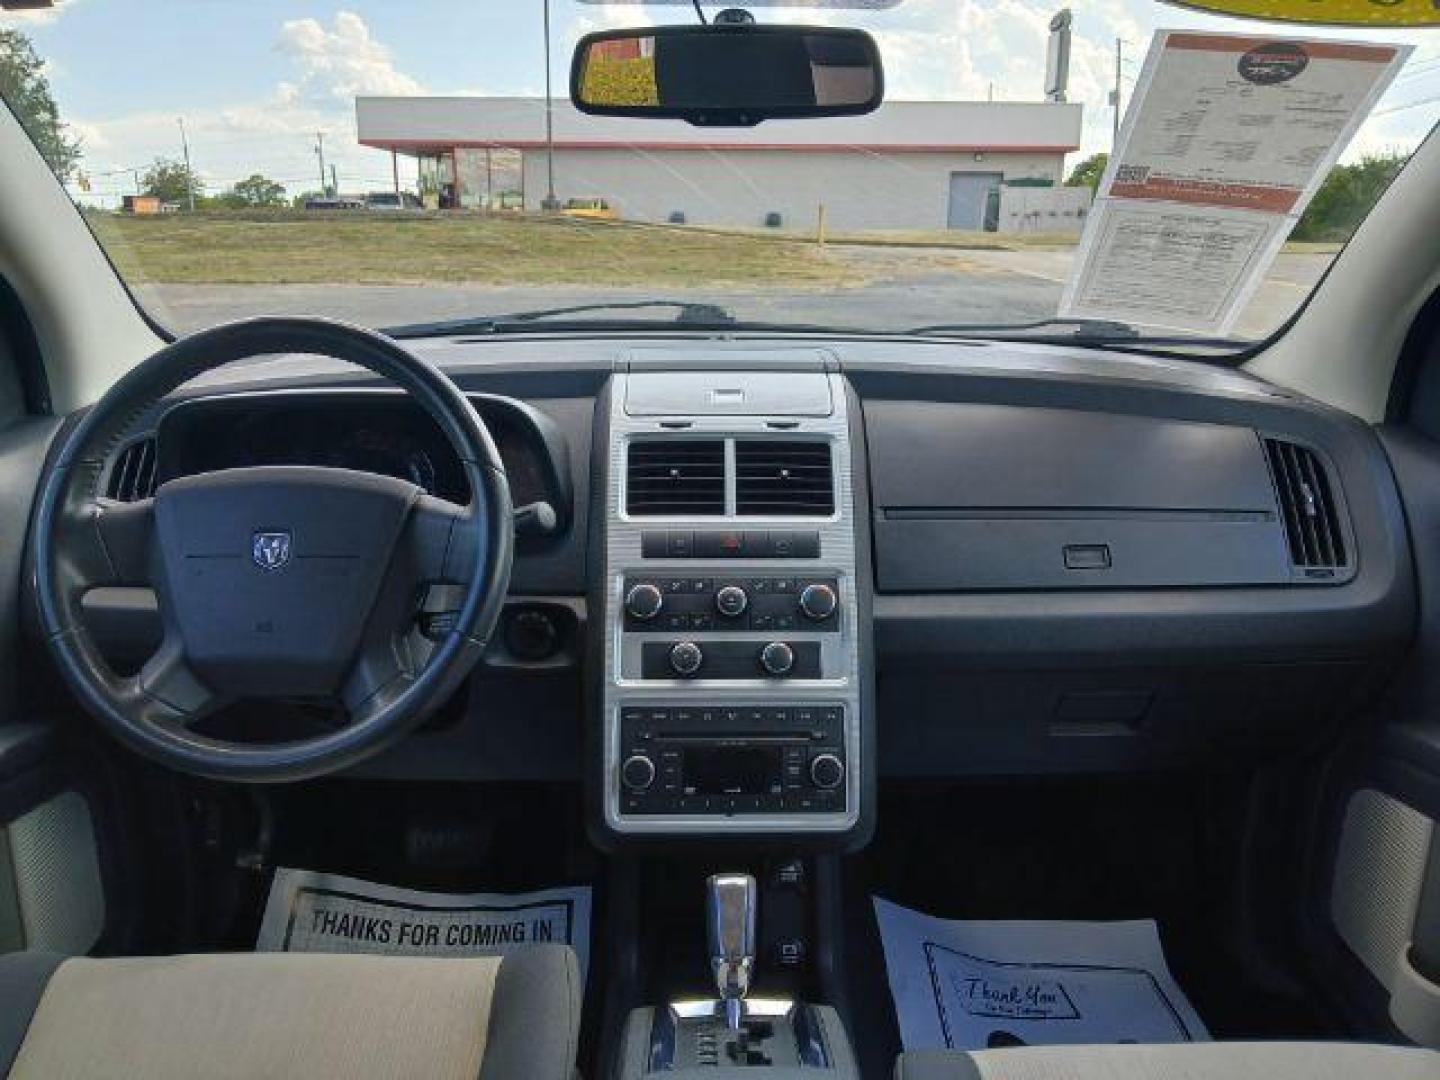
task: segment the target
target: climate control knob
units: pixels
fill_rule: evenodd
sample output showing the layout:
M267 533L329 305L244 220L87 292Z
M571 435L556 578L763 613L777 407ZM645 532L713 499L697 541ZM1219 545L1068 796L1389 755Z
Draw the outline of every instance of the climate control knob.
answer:
M626 789L636 792L643 792L651 787L656 777L656 769L654 763L648 756L637 754L626 758L621 767L621 781Z
M675 644L669 654L669 662L673 671L680 676L689 676L695 674L700 668L703 663L704 655L699 646L693 642L686 641Z
M625 599L625 610L637 620L647 621L659 614L663 606L664 600L661 590L654 584L643 582L630 587Z
M838 756L832 753L821 753L811 760L809 771L811 781L815 787L825 790L833 790L843 782L845 771L844 765Z
M799 606L804 615L813 620L823 620L833 615L838 605L838 600L835 590L827 584L817 583L806 586L802 591L799 598Z
M783 676L789 674L794 665L795 658L793 649L786 642L771 642L764 646L759 655L759 661L761 666L767 674L774 676Z
M722 616L733 618L743 614L749 603L748 595L743 588L733 585L728 585L719 589L715 595L715 606Z

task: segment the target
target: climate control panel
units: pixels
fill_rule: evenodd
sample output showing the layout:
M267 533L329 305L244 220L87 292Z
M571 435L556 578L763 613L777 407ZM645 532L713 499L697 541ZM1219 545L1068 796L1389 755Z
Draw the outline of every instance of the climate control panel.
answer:
M623 587L624 627L627 631L774 633L801 631L839 632L839 584L835 577L802 577L780 576L720 577L626 577Z

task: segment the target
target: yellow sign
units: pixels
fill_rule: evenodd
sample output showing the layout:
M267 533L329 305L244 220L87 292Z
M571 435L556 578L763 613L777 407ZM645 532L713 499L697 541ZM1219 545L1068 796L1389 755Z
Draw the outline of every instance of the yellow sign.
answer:
M1440 0L1167 0L1176 6L1247 18L1289 23L1360 27L1403 27L1440 26Z

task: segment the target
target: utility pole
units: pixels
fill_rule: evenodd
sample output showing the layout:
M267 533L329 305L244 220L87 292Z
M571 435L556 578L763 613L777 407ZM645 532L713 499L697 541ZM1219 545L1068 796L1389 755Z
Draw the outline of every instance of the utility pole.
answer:
M188 209L192 214L195 210L195 196L190 156L183 117L177 118L181 136L183 157L186 173L186 182Z
M1114 109L1112 133L1112 154L1117 149L1121 119L1122 56L1123 42L1118 36L1115 40L1115 64L1114 87L1112 93L1112 102Z
M399 196L401 191L398 164L398 154L396 150L392 148L391 152L392 158L392 176L395 196Z
M336 196L339 196L339 190L337 170L335 164L331 163L329 167L332 187Z
M326 167L324 158L323 141L323 132L317 132L316 135L317 140L315 148L318 157L320 178L321 182L320 187L320 192L322 196L326 194Z
M554 211L558 209L558 200L555 192L554 163L553 116L550 25L550 0L544 0L543 7L544 56L545 66L545 112L546 132L547 194L541 209Z

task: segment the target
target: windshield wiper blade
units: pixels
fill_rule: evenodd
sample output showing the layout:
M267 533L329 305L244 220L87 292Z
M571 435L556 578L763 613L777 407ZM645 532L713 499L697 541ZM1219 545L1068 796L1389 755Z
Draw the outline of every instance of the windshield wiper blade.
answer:
M905 333L913 335L963 335L999 340L1028 341L1045 344L1069 344L1110 347L1123 351L1132 351L1129 346L1175 346L1179 347L1232 349L1249 343L1234 338L1193 335L1146 335L1130 324L1112 320L1081 318L1052 318L1025 323L994 323L937 324L908 329ZM1066 328L1073 328L1064 333L1038 332Z
M1141 338L1140 331L1129 324L1120 321L1088 318L1060 318L1056 317L1022 323L942 323L909 328L906 333L915 335L938 334L1013 334L1018 336L1032 331L1071 327L1071 333L1064 336L1078 339L1131 340Z
M562 307L529 310L492 316L471 317L405 325L387 328L384 332L395 338L441 336L465 334L503 333L514 327L584 313L652 309L673 309L677 313L673 322L682 325L712 327L736 324L734 315L719 305L657 298L632 301L598 302Z

